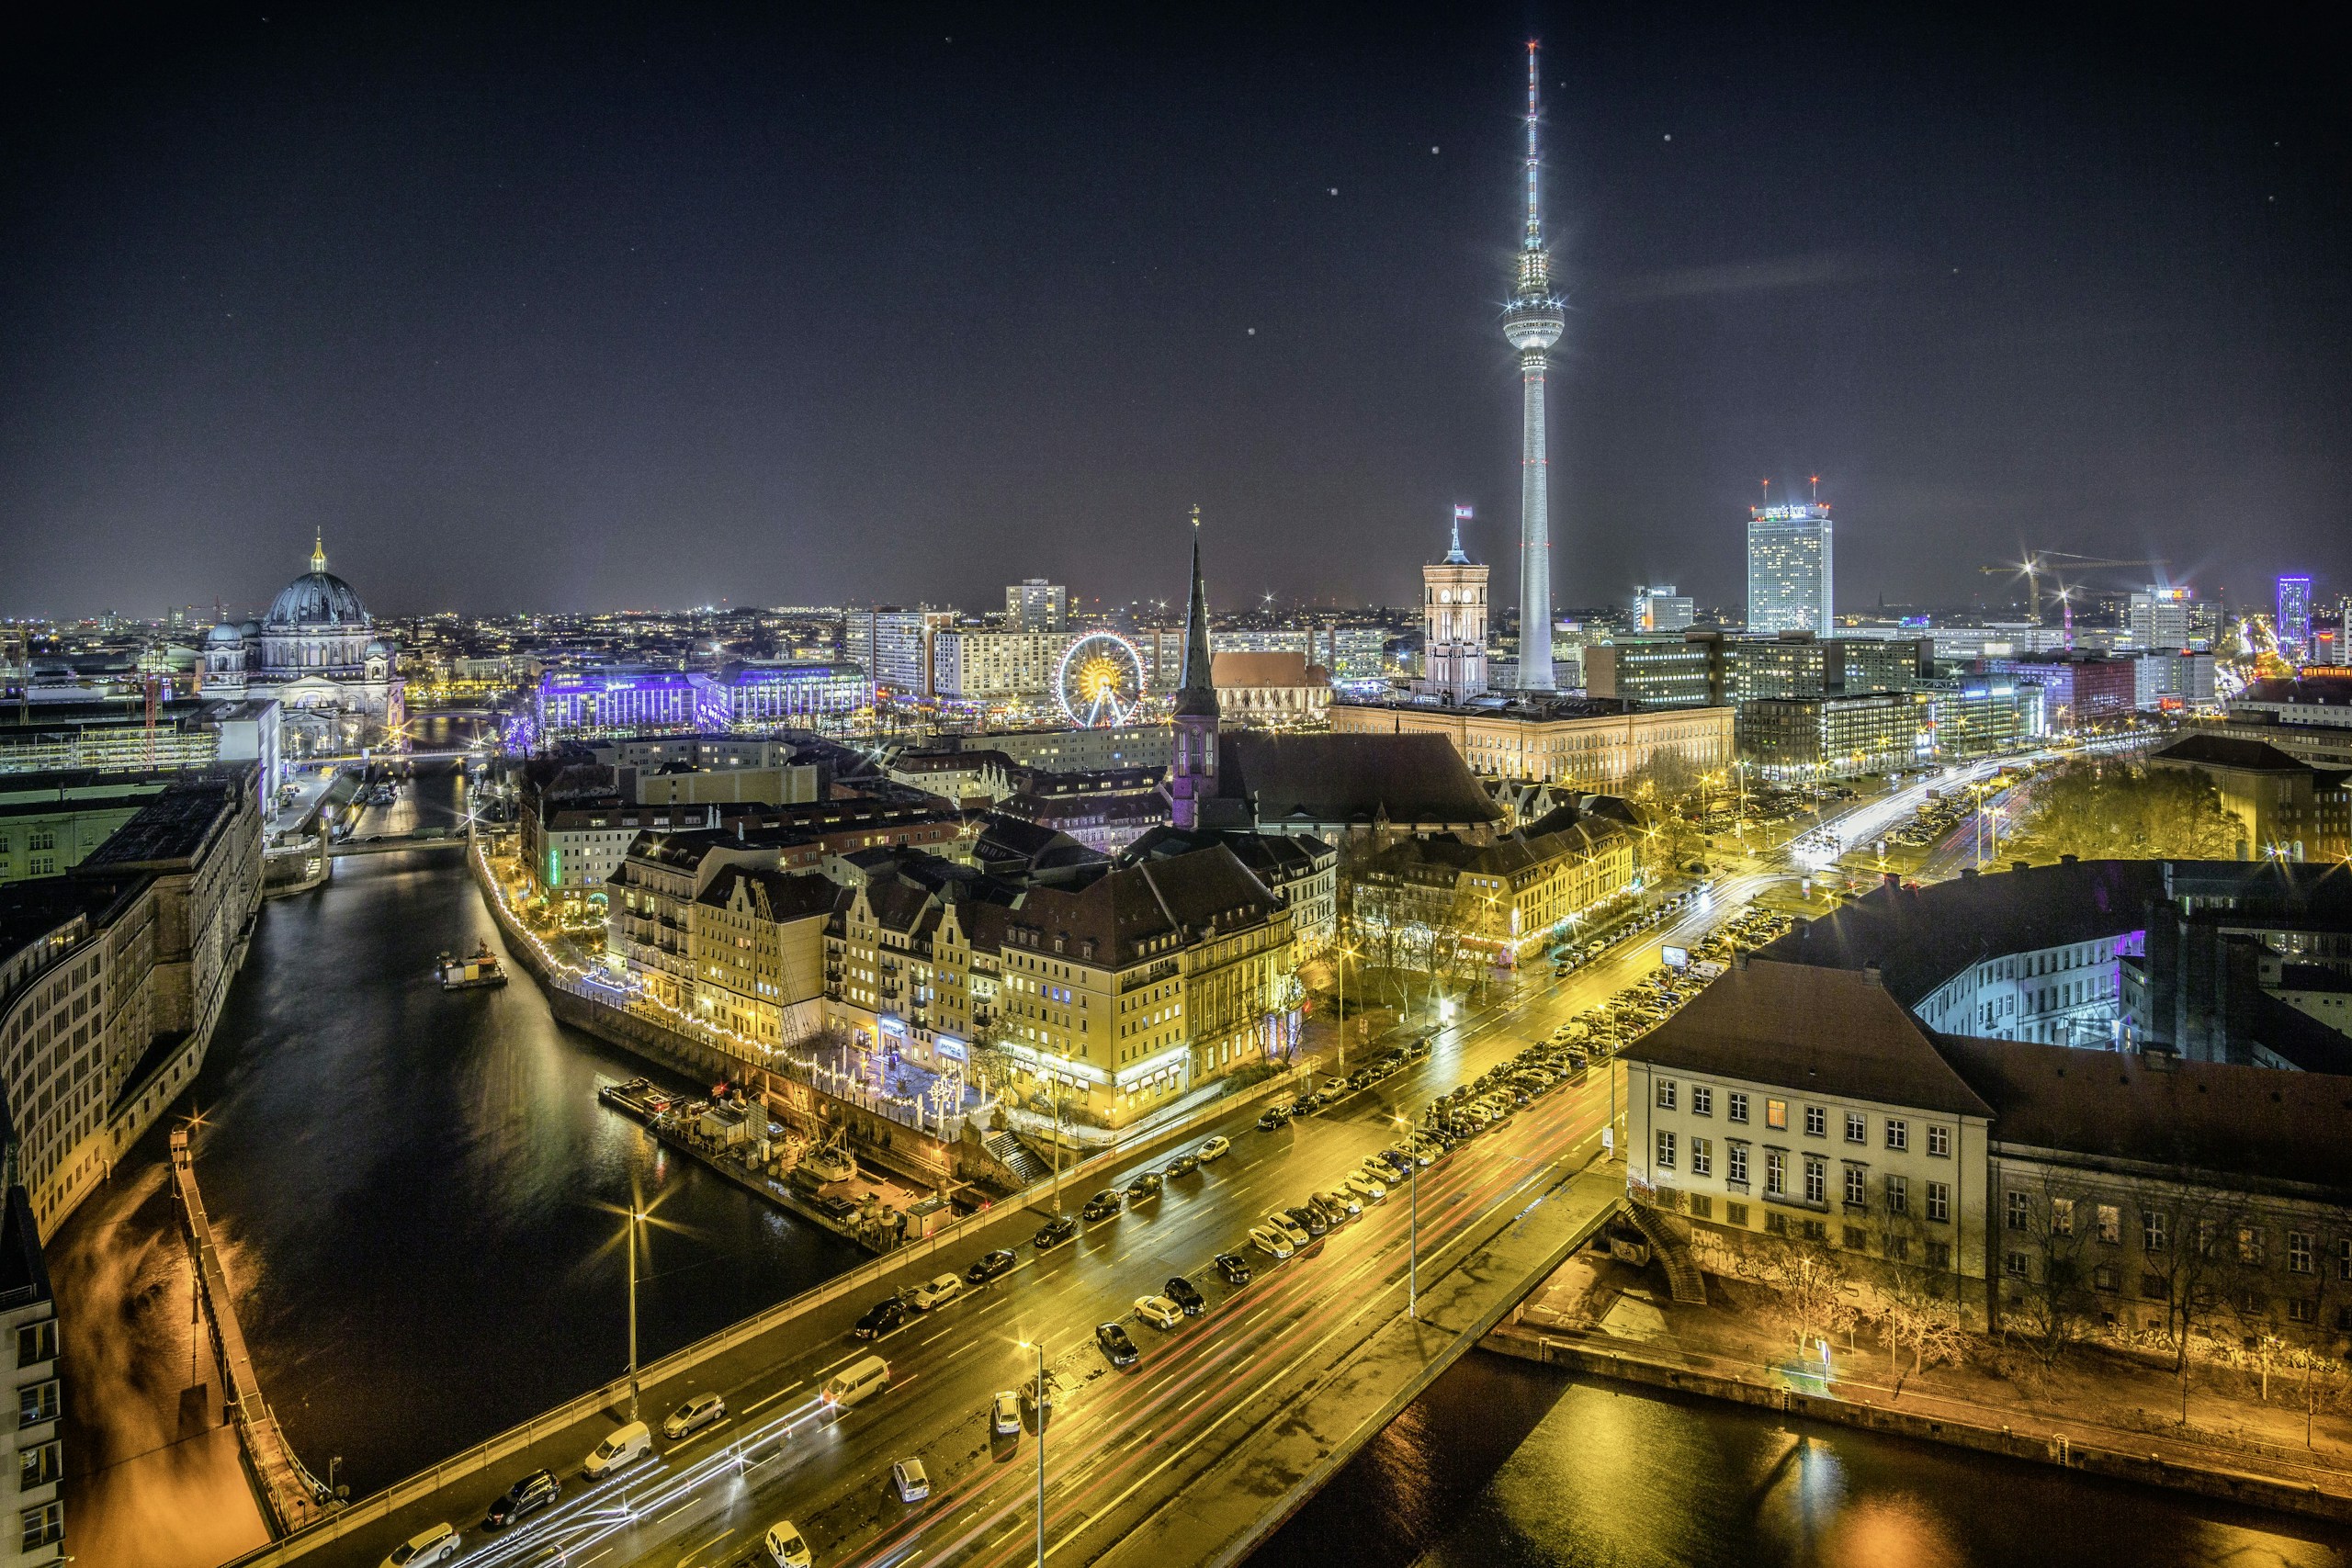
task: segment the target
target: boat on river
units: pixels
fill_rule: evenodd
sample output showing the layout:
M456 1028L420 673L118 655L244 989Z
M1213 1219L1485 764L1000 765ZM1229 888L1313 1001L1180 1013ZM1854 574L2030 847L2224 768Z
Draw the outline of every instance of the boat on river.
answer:
M500 962L484 942L472 954L459 959L446 952L441 954L436 966L437 978L445 990L503 987L507 984L507 976Z

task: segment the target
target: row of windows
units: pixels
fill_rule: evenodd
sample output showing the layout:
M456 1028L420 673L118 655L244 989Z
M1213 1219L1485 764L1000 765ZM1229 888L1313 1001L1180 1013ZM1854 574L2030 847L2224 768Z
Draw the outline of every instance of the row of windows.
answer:
M1910 1148L1910 1125L1908 1118L1882 1117L1884 1147L1902 1153ZM1933 1157L1951 1157L1952 1129L1947 1124L1930 1123L1926 1126L1926 1152ZM1804 1134L1826 1138L1828 1134L1831 1112L1827 1107L1809 1104L1802 1106ZM1870 1142L1868 1117L1864 1112L1849 1111L1843 1113L1844 1142L1864 1146ZM1744 1125L1751 1120L1751 1098L1747 1091L1724 1091L1725 1120ZM1690 1085L1689 1113L1702 1118L1713 1116L1715 1089L1708 1084ZM1656 1105L1662 1110L1677 1110L1683 1087L1679 1080L1662 1077L1656 1080ZM1775 1130L1789 1127L1789 1103L1783 1100L1767 1097L1763 1106L1763 1124Z
M1806 1153L1802 1156L1803 1201L1825 1206L1828 1201L1829 1178L1826 1157ZM1764 1192L1769 1196L1791 1197L1788 1151L1768 1147L1764 1152ZM1939 1179L1922 1182L1923 1217L1937 1224L1951 1223L1951 1184ZM1885 1213L1906 1215L1912 1213L1910 1178L1890 1173L1882 1177L1881 1196ZM1751 1146L1744 1140L1725 1140L1725 1181L1745 1188L1750 1180ZM1659 1170L1673 1171L1686 1150L1677 1131L1659 1129L1655 1132L1654 1164ZM1686 1143L1689 1174L1703 1178L1714 1175L1714 1140L1692 1134ZM1863 1208L1869 1205L1868 1168L1849 1162L1843 1169L1842 1198L1847 1204Z
M2080 1204L2072 1197L2053 1196L2049 1199L2048 1234L2058 1236L2075 1235L2079 1219L2087 1225L2086 1236L2103 1245L2117 1246L2122 1242L2123 1224L2121 1205L2104 1203ZM2323 1254L2323 1242L2315 1232L2291 1228L2286 1230L2285 1264L2290 1273L2317 1274ZM2255 1223L2233 1225L2235 1260L2248 1267L2265 1267L2270 1255L2267 1228ZM2141 1250L2151 1254L2169 1251L2173 1241L2171 1219L2165 1211L2151 1208L2140 1213ZM2014 1189L2005 1193L2005 1227L2011 1232L2027 1233L2035 1230L2033 1194ZM2352 1283L2352 1237L2335 1239L2331 1249L2335 1278ZM2222 1230L2214 1220L2199 1219L2195 1244L2199 1255L2211 1255Z

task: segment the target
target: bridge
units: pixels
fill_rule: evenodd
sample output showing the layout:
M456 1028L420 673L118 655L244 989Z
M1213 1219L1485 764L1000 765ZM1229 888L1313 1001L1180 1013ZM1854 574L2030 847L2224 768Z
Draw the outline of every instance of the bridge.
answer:
M1657 941L1689 941L1720 915L1695 912L1556 985L1538 986L1442 1033L1429 1060L1274 1133L1256 1130L1254 1103L1086 1162L1063 1183L1069 1197L1125 1182L1213 1133L1231 1139L1233 1152L1043 1254L1028 1242L1054 1199L1001 1204L645 1368L639 1410L651 1421L696 1391L722 1393L732 1415L611 1481L582 1481L581 1461L629 1411L625 1382L597 1388L241 1560L246 1565L311 1562L374 1568L399 1540L445 1519L467 1533L466 1564L502 1568L564 1553L570 1562L718 1568L744 1560L770 1523L790 1517L829 1566L876 1568L922 1555L1012 1568L1035 1552L1035 1433L993 1436L985 1416L992 1395L1035 1375L1038 1344L1061 1392L1046 1432L1047 1549L1066 1563L1231 1563L1276 1525L1623 1206L1623 1171L1600 1147L1618 1089L1606 1070L1544 1096L1284 1262L1257 1254L1245 1233L1271 1210L1337 1186L1436 1094L1471 1078L1650 966ZM1015 1252L1012 1269L868 1345L845 1336L872 1303L997 1249ZM566 1479L559 1505L493 1538L473 1525L514 1478L544 1465ZM891 1365L888 1391L845 1414L823 1407L815 1392L836 1368L870 1352ZM1205 1313L1163 1334L1125 1309L1180 1272L1205 1297ZM880 1500L889 1464L920 1455L933 1480L932 1500L910 1509ZM1123 1316L1144 1353L1137 1367L1113 1369L1094 1344L1094 1325ZM1256 1278L1229 1284L1212 1264L1226 1250L1250 1257Z
M415 851L465 851L469 841L464 832L445 826L398 832L363 835L329 844L329 853L332 859Z

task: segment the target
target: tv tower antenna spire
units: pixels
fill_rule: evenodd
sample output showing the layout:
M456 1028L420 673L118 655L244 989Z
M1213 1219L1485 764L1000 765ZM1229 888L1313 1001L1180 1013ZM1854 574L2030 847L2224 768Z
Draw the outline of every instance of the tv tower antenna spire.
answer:
M1504 315L1505 338L1520 354L1523 384L1521 577L1520 687L1532 693L1555 689L1551 644L1552 611L1546 396L1549 349L1566 330L1562 302L1553 295L1540 219L1539 94L1540 45L1528 41L1526 186L1526 221L1516 289Z

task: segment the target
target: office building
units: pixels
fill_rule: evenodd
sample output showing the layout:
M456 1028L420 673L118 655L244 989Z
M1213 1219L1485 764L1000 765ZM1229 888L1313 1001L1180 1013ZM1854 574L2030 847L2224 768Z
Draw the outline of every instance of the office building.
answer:
M1069 629L1067 587L1033 578L1005 588L1005 628L1013 632L1058 633Z
M1931 755L1941 761L1962 761L2006 754L2023 750L2044 733L2044 688L2009 676L1965 674L1924 681L1918 688L1927 699L1926 722L1931 737Z
M2136 710L2139 677L2134 660L2084 654L2053 654L1980 660L1979 673L2009 675L2044 688L2045 719L2052 733L2077 733L2128 718Z
M2152 585L2131 593L2126 612L2126 629L2132 648L2142 651L2175 652L2194 647L2211 648L2211 637L2199 636L2199 608L2188 587Z
M1818 502L1752 508L1747 531L1747 632L1765 637L1789 631L1804 631L1825 639L1831 635L1834 614L1834 538L1828 506Z
M1460 705L1487 692L1488 676L1487 652L1488 567L1472 562L1461 546L1460 526L1471 509L1456 506L1450 548L1441 561L1424 566L1423 674L1413 689L1449 705Z
M6 1145L5 1168L12 1176L0 1198L0 1351L8 1354L17 1419L8 1424L7 1448L0 1452L0 1485L7 1499L0 1505L0 1565L37 1565L62 1562L64 1515L59 1495L64 1465L59 1423L62 1413L59 1332L55 1301L27 1190L12 1178L16 1168L16 1136L5 1105L0 1105L0 1138ZM19 1521L12 1529L4 1523L11 1514Z
M2301 662L2310 657L2312 639L2312 579L2308 576L2282 576L2277 579L2275 632L2282 655L2291 662Z
M1769 781L1795 783L1849 778L1914 766L1930 758L1933 743L1928 694L1906 691L1834 696L1758 698L1737 705L1735 733L1739 753Z
M1689 627L1694 619L1693 602L1690 596L1678 594L1674 585L1644 586L1636 590L1632 607L1634 628L1640 633L1675 633Z
M2214 783L2224 811L2238 822L2240 859L2342 863L2352 851L2352 771L2307 762L2260 740L2239 739L2194 729L2149 757L2151 767L2193 771Z
M938 632L954 627L954 612L881 606L845 612L842 642L845 659L864 669L877 693L899 696L926 696L931 694L932 639Z
M1061 661L1078 638L1068 630L981 628L964 626L937 630L931 640L932 694L943 701L980 704L1024 700L1042 704L1056 690Z
M684 736L713 735L731 729L756 731L843 717L871 705L873 687L860 668L842 664L732 665L715 675L697 671L662 671L628 665L548 671L533 691L532 718L541 746L562 739L604 739L669 734Z
M1689 635L1626 637L1588 646L1582 652L1583 686L1588 697L1637 704L1645 709L1702 707L1722 705L1726 699L1725 649L1719 633L1695 632Z

